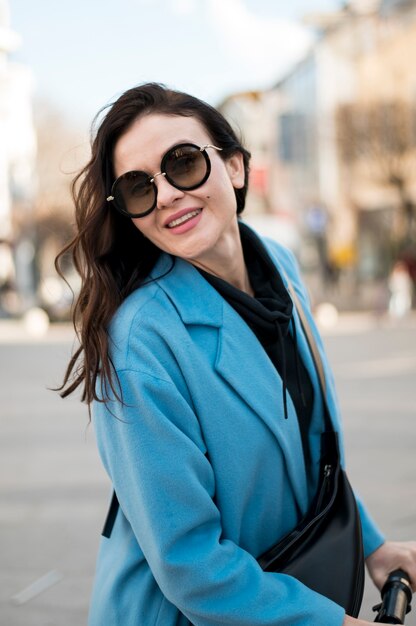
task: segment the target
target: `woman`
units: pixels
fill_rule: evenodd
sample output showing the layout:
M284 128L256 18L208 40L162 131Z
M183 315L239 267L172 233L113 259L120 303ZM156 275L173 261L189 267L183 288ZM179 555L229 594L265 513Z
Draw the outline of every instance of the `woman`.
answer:
M99 451L116 493L102 539L90 614L90 626L186 625L349 625L366 623L346 616L341 607L287 575L262 572L255 558L289 532L308 508L316 490L323 405L314 365L286 288L287 275L307 309L308 303L292 255L278 244L262 240L236 217L244 208L250 154L242 147L228 123L215 109L193 97L152 83L129 90L114 103L100 124L93 143L91 160L80 175L82 181L75 194L78 233L65 252L72 251L83 284L74 313L82 344L66 371L64 396L83 384L83 398L92 406ZM390 570L402 565L416 582L415 545L387 543L359 502L367 565L375 582L380 588ZM335 428L341 428L332 385L327 399ZM326 379L332 379L325 360Z

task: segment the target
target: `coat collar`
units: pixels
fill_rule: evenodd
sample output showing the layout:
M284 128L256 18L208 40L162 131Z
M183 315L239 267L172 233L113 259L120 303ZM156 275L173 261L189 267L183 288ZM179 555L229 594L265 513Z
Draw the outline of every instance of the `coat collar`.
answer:
M200 324L220 328L223 323L223 303L222 299L200 274L197 269L188 262L176 257L162 253L154 267L150 275L165 292L174 305L185 324Z
M282 381L254 334L235 311L201 275L195 267L183 260L162 253L151 274L172 302L184 323L188 325L205 325L218 329L217 355L215 361L215 370L234 390L240 397L267 426L277 440L284 455L288 472L299 508L302 512L306 512L308 504L307 482L301 441L296 413L292 400L288 398L289 417L285 420L283 408L283 386Z

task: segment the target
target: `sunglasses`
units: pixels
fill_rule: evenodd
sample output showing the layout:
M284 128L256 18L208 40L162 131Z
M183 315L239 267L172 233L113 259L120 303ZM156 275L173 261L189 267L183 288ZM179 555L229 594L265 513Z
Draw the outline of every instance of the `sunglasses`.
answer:
M207 145L200 147L191 143L182 143L174 146L167 151L162 158L160 171L152 176L143 171L130 171L123 174L116 179L111 188L111 193L107 198L107 202L113 202L119 212L131 218L139 218L150 214L155 208L157 204L157 188L155 181L157 176L164 176L171 185L179 190L188 191L193 190L203 185L207 180L211 171L211 163L206 150L210 147L219 151L223 149L212 145Z

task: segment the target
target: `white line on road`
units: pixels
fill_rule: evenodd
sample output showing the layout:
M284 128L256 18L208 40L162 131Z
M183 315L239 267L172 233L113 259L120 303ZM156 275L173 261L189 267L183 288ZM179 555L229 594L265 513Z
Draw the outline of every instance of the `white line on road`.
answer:
M29 601L63 579L63 574L56 570L52 570L40 578L36 580L20 592L11 597L12 602L17 605L21 605Z

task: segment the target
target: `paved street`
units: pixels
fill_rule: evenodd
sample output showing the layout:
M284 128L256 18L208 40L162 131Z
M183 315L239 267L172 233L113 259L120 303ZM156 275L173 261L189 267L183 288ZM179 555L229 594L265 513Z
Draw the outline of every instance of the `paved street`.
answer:
M87 609L99 537L106 510L109 486L99 461L85 406L75 399L63 400L48 388L59 384L71 347L71 331L65 327L52 329L43 340L32 338L17 324L0 322L0 333L0 622L1 626L83 626L86 622ZM416 317L396 324L362 316L343 316L335 330L325 332L324 337L334 370L344 417L350 478L387 535L399 539L416 539ZM46 575L57 583L30 599L24 598L20 592ZM368 586L361 616L371 620L369 607L378 600L378 594ZM416 611L408 616L407 624L416 626Z

